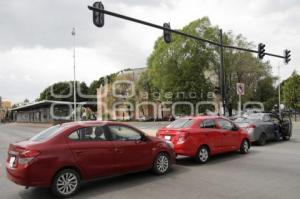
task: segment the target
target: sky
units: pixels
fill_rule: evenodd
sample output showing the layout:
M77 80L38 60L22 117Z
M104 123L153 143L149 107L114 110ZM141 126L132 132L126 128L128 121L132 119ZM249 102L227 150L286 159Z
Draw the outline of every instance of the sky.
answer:
M152 51L155 40L162 35L162 31L109 16L105 16L105 26L97 29L92 22L92 12L87 9L87 5L92 5L94 1L88 0L8 0L10 1L0 0L0 96L15 103L24 101L24 99L35 100L46 87L58 81L73 80L73 37L71 33L73 27L76 28L75 44L76 48L76 68L77 80L84 81L88 84L102 76L127 68L145 67L148 58ZM278 68L280 68L280 80L286 79L294 70L300 71L300 57L296 57L300 52L300 0L294 0L150 0L102 0L105 9L159 24L170 22L172 28L181 28L190 22L207 15L211 21L212 25L217 25L225 31L231 31L235 34L241 34L256 45L261 42L266 44L266 51L277 54L283 54L284 49L291 49L292 60L288 65L284 64L282 59L265 57L265 60L271 60L273 75L278 75Z

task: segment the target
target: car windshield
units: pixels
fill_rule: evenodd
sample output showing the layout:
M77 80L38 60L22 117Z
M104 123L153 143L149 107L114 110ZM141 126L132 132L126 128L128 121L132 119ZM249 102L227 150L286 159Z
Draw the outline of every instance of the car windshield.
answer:
M189 118L182 118L178 119L173 122L166 127L168 128L187 128L191 126L192 125L194 120Z
M31 141L40 142L38 141L43 141L53 136L57 133L62 129L61 125L57 125L46 129L39 133L29 139Z

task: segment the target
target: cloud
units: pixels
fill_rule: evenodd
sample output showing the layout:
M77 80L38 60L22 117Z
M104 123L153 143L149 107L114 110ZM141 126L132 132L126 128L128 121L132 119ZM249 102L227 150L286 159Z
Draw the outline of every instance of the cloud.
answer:
M26 98L33 100L37 98L42 90L51 84L60 81L73 80L73 64L72 49L55 49L35 48L31 49L19 48L13 48L12 50L0 54L1 71L0 88L0 96L11 99L14 101L22 101ZM104 56L99 56L99 54L96 50L84 48L77 48L76 65L77 80L84 81L89 84L93 81L104 75L112 73L120 69L117 66L121 65L118 61L113 62Z

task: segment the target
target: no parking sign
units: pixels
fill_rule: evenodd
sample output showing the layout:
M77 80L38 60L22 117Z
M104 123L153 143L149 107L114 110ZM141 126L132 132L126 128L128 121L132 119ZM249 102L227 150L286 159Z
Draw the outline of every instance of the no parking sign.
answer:
M237 94L240 95L244 95L245 93L245 84L243 83L237 83L236 86Z

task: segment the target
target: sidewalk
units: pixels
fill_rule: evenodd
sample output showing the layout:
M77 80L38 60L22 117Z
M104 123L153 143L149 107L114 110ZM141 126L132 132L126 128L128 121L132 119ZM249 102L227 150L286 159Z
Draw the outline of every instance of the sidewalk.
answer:
M19 123L13 122L15 123L4 123L4 125L13 126L22 126L26 127L41 128L47 128L53 125L52 123Z
M293 126L300 127L300 121L296 121L298 122L293 122Z

